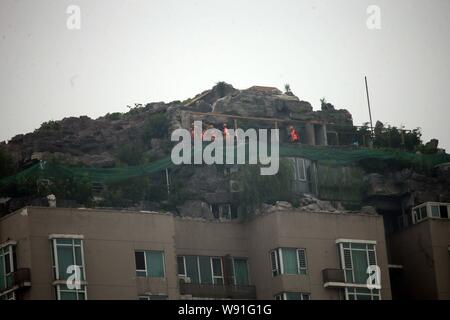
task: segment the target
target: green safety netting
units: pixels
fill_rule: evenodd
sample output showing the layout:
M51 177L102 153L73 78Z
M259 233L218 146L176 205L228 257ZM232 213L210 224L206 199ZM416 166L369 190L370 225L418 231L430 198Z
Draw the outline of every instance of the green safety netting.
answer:
M432 168L440 163L450 162L450 154L439 154L429 155L419 154L397 150L388 150L361 148L326 147L299 145L280 145L280 157L300 157L316 161L325 164L350 165L362 160L370 159L383 161L388 160L395 160L399 161L423 168ZM100 168L80 167L64 165L43 161L39 162L20 172L12 176L0 180L0 188L11 184L18 183L32 177L39 179L53 179L73 177L87 177L92 181L106 184L123 181L129 179L152 174L175 166L170 157L166 157L155 162L143 165L108 168ZM224 159L226 155L226 150L225 148ZM235 156L237 154L235 146Z

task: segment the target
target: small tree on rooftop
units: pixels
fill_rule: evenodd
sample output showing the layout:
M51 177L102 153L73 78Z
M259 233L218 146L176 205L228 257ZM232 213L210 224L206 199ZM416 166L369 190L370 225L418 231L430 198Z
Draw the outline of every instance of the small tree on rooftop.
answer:
M284 86L285 90L285 93L292 93L291 89L290 84L286 83Z

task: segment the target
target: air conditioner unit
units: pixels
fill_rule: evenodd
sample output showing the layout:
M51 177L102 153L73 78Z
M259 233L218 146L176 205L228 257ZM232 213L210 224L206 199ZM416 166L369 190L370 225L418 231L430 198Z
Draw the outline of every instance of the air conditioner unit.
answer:
M178 276L180 281L183 281L185 283L191 283L191 278L186 276Z
M242 192L242 186L239 181L234 180L230 180L230 192Z

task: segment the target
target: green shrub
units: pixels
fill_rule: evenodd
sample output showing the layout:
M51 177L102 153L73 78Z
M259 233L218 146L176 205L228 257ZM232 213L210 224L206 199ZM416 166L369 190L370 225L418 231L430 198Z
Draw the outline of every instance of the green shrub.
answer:
M0 179L8 176L13 174L13 162L11 158L4 150L0 149Z
M127 164L128 165L136 165L141 164L143 160L144 152L143 147L139 145L128 144L121 146L117 154L118 159L123 163Z
M112 121L116 121L121 119L122 117L122 113L118 112L113 112L115 113L109 113L105 115L105 118Z
M42 123L39 129L41 131L48 131L59 130L60 128L60 124L58 122L51 120L43 123Z
M144 127L143 139L145 143L150 143L151 138L163 138L167 136L168 132L168 122L165 113L158 113L150 116L146 121Z
M264 203L268 203L272 204L278 201L291 201L292 197L292 187L291 183L292 171L292 166L289 160L284 159L280 159L280 164L279 171L276 175L268 176L264 176L260 174L260 165L245 165L241 166L239 171L233 176L233 180L237 180L242 189L239 197L240 199L240 212L241 218L245 220L251 216L254 211Z

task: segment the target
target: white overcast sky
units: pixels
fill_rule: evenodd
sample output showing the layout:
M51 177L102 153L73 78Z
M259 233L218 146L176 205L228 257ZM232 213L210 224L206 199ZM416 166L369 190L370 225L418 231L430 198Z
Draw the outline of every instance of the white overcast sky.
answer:
M87 115L94 118L115 111L126 112L128 104L161 101L183 100L211 87L218 81L225 81L242 90L255 84L280 87L289 82L294 93L318 110L322 96L339 107L346 108L352 113L356 124L368 121L363 75L368 75L374 119L398 126L403 125L409 128L422 127L425 139L438 138L442 146L450 150L450 0L341 0L241 1L189 0L0 0L0 141L9 139L16 134L30 132L47 120L57 120L70 116ZM381 10L381 30L369 30L366 25L368 5L378 5ZM78 5L81 10L81 30L67 30L68 5Z

